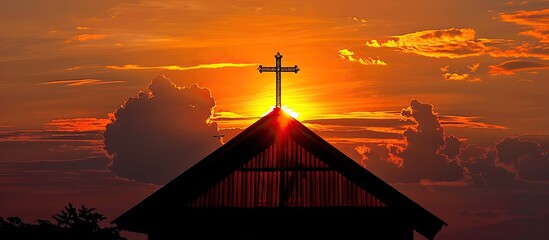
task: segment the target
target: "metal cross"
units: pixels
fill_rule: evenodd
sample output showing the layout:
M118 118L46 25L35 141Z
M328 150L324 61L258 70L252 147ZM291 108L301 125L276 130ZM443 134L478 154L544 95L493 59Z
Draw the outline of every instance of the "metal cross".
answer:
M260 73L265 72L275 72L276 74L276 106L277 108L281 108L281 72L293 72L297 74L297 72L301 69L299 69L296 64L294 67L282 67L281 64L281 60L282 56L278 51L275 56L276 62L276 66L274 67L264 67L261 65L259 65L258 69Z

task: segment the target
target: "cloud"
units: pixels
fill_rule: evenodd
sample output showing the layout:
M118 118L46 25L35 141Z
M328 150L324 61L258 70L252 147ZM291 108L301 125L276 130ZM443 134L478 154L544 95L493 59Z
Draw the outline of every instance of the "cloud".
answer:
M8 141L13 142L21 141L24 142L49 141L61 141L74 140L78 142L89 142L100 141L102 138L102 134L105 129L105 127L110 121L109 119L93 118L74 118L72 119L56 119L44 124L44 129L36 130L10 130L0 131L0 142Z
M460 148L462 144L461 140L454 136L450 136L445 138L445 145L443 149L441 149L440 153L446 155L449 159L453 159L457 157L458 156L460 152Z
M514 23L521 26L527 30L520 32L521 35L530 36L538 39L542 43L549 43L549 8L541 10L519 11L512 13L499 13L500 20L504 22L509 22Z
M351 51L347 49L342 49L337 52L339 52L339 56L343 59L346 59L351 62L356 62L356 59L352 56L354 56L354 52Z
M406 149L396 144L387 144L386 147L388 151L388 156L387 160L388 162L393 164L399 168L402 168L404 164L404 162L402 158L398 156Z
M365 142L391 142L396 144L400 143L403 138L402 132L407 128L416 124L415 122L409 119L403 121L399 112L353 112L341 114L336 114L318 115L316 119L308 119L301 121L330 142L341 142L354 143L359 145ZM506 129L506 127L499 125L485 122L483 118L478 116L439 115L440 124L444 127L453 127L477 129Z
M123 83L124 81L117 80L109 81L96 79L86 78L84 79L75 79L59 80L55 80L43 82L39 83L39 85L58 85L73 86L94 85L101 85L108 84ZM66 69L69 70L73 70L77 68L72 68L70 69Z
M154 69L175 70L182 71L198 69L213 69L229 67L246 67L255 66L259 64L253 63L213 63L211 64L202 64L193 66L183 67L175 65L155 66L145 66L129 64L121 66L112 66L114 65L104 66L108 69L121 70L149 70Z
M549 46L544 43L536 45L528 43L524 43L518 46L512 46L512 40L477 38L475 29L468 29L448 28L450 29L430 30L425 30L392 37L392 39L382 40L371 40L366 42L364 46L375 48L395 48L402 52L416 54L422 56L439 58L443 57L452 58L460 58L487 55L494 57L532 57L542 59L549 59ZM470 69L475 73L474 66L473 64Z
M488 129L506 129L506 127L501 125L494 124L488 123L482 121L483 118L478 116L466 116L446 115L439 115L440 124L446 127L448 126L457 127L475 128Z
M65 69L66 71L70 71L77 70L83 68L80 66L76 66L74 67L70 67Z
M541 70L545 70L549 69L549 65L544 64L530 61L520 60L512 60L501 63L497 65L489 65L490 71L488 72L492 75L512 75L519 71Z
M450 66L448 65L445 66L440 68L440 70L442 73L443 78L448 81L461 81L474 82L478 82L482 80L478 77L472 76L471 74L473 73L479 68L480 64L478 63L468 66L469 70L470 68L470 73L465 73L449 72L450 70Z
M467 177L470 184L481 187L500 187L507 188L517 185L515 180L516 174L498 165L496 153L491 147L486 148L477 146L473 144L470 144L460 149L459 157L461 166L465 167L467 170Z
M69 43L73 41L78 41L83 42L93 40L97 40L102 39L106 37L106 34L82 34L74 36L72 38L64 42Z
M549 45L545 44L535 45L528 43L524 43L521 45L517 46L512 49L508 49L504 50L495 49L489 53L490 56L497 57L525 58L529 57L538 58L544 60L549 60Z
M416 100L412 100L409 107L401 111L402 120L409 120L415 123L415 126L411 126L406 129L403 134L406 143L402 146L394 144L387 144L388 157L385 161L391 165L395 165L393 170L379 170L375 171L385 171L389 180L395 182L422 182L434 185L438 182L455 182L464 180L464 170L455 160L451 160L448 156L455 157L458 138L452 137L445 138L443 128L439 121L437 113L433 111L433 106L429 104L423 104ZM366 161L366 167L370 166L376 169L383 168L383 166L372 161ZM446 146L446 140L448 140L448 146Z
M519 137L507 137L498 143L495 147L497 151L497 156L500 163L516 172L521 179L528 180L549 180L549 155L549 151L546 147L545 149L539 144L533 141L520 139Z
M63 160L69 160L87 158L91 156L104 156L103 143L103 133L106 125L109 121L108 119L94 118L77 118L73 119L56 119L44 124L43 129L24 130L18 129L12 129L0 130L0 161L15 161L24 162L42 160L54 161Z
M480 65L480 63L475 63L477 64L473 64L467 67L470 69L471 73L473 73L477 71Z
M445 73L441 76L443 76L445 80L456 81L462 81L473 82L477 82L481 81L481 79L477 77L472 77L468 74L466 73L462 74L456 73Z
M535 141L523 139L520 137L507 137L490 147L481 147L471 144L461 148L459 154L460 164L467 169L467 175L471 184L478 186L484 186L504 188L512 188L531 181L545 181L549 180L547 173L549 170L549 145L546 143L543 145Z
M99 131L90 129L86 130L82 129L77 131L63 127L51 126L46 126L46 130L14 130L0 131L0 157L0 161L13 161L24 162L42 160L68 160L86 158L92 156L104 156L102 140L102 136L104 128Z
M528 3L528 1L515 2L513 1L509 1L504 4L508 6L509 6L517 4L518 5L523 5Z
M368 160L368 156L371 152L371 148L365 145L363 145L355 147L355 149L362 157L362 161L366 161Z
M367 20L361 18L353 17L349 17L350 20L357 22L359 22L363 24L367 22Z
M77 26L76 29L79 30L88 30L91 28L84 26Z
M138 96L129 98L125 103L112 114L112 122L107 125L104 135L105 150L112 156L112 170L119 176L149 183L164 184L203 158L221 145L220 140L214 137L220 135L216 123L210 121L215 105L215 101L208 89L199 87L195 84L188 87L179 87L163 76L157 76L148 86L148 92L139 92Z
M426 30L392 37L395 38L384 41L371 40L364 44L368 47L378 48L382 47L399 49L401 51L407 53L413 53L422 56L439 58L441 57L454 58L458 58L483 55L491 49L484 44L491 40L476 38L476 33L474 29L466 28L463 29L453 28L448 29L432 30Z
M354 52L351 51L347 49L342 49L338 51L341 58L353 63L359 63L363 65L374 65L387 66L387 63L382 60L378 59L374 59L369 57L367 58L361 58L363 57L355 58L354 56Z
M63 131L68 132L76 132L99 131L105 131L105 126L109 123L109 119L93 118L74 118L72 119L55 119L50 122L45 124L45 128L49 130Z

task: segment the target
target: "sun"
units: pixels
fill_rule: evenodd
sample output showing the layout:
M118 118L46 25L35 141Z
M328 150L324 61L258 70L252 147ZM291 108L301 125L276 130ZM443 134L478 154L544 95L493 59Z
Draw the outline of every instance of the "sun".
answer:
M297 119L298 119L299 113L294 111L288 107L286 106L282 106L281 110L282 110L287 114L291 116L292 118ZM275 107L273 106L271 106L269 111L268 111L261 115L264 116L265 116L274 110Z

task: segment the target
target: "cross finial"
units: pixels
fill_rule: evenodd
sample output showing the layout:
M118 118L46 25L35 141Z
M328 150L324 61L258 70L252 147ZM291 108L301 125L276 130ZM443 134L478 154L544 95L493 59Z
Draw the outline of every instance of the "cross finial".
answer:
M282 56L279 52L274 56L276 60L276 66L274 67L263 67L261 64L258 68L258 69L260 73L265 72L275 72L276 74L276 106L277 108L281 108L281 72L293 72L297 74L297 72L301 69L299 69L296 64L294 67L283 67L282 68L281 63Z

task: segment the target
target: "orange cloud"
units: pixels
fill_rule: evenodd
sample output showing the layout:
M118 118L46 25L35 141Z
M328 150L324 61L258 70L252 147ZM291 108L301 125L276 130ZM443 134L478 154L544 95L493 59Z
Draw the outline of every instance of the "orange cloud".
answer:
M229 111L220 110L222 111L216 111L211 119L213 121L217 123L221 128L221 126L225 129L242 129L248 127L260 118L260 116L245 115Z
M84 26L79 26L75 28L78 30L88 30L91 28Z
M73 37L69 40L66 41L66 43L68 43L74 41L80 41L82 42L92 40L96 40L101 39L106 37L106 34L81 34Z
M217 123L210 122L216 102L209 89L200 87L196 84L192 84L188 87L179 87L163 76L157 76L148 86L148 92L140 91L137 96L128 98L113 114L104 134L104 148L112 159L112 166L111 170L119 176L144 182L159 184L164 184L222 145Z
M376 65L387 66L387 63L382 60L378 59L368 58L359 58L358 61L360 64L367 65Z
M480 65L480 63L475 63L477 64L473 64L467 67L471 70L471 73L476 72L478 69Z
M229 67L247 67L259 65L256 63L214 63L212 64L202 64L193 66L185 67L175 65L153 66L145 66L130 64L125 65L121 66L112 66L114 65L105 66L105 68L117 70L149 70L154 69L175 70L182 71L198 69L213 69Z
M339 56L343 59L347 59L350 62L354 62L357 60L353 57L355 53L347 49L342 49L337 52L339 52Z
M92 85L102 85L106 84L123 83L124 81L115 80L113 81L108 81L96 79L70 79L68 80L56 80L39 83L39 85L53 85L58 84L68 86L73 86ZM73 70L75 69L70 69Z
M469 78L469 74L465 73L464 74L452 73L444 73L443 76L446 80L455 80L459 81L468 79Z
M473 73L479 68L480 64L481 63L476 63L478 64L473 64L467 67L470 68L470 73L463 73L459 73L455 72L453 73L449 72L450 67L449 65L439 68L442 73L442 75L445 80L458 81L478 82L482 80L481 79L477 77L471 76L471 73Z
M402 168L404 164L404 159L399 156L405 149L405 148L399 145L393 144L387 144L386 147L388 151L388 155L387 162L393 164L399 168Z
M83 67L78 66L74 66L76 67L71 67L64 69L67 71L71 71L80 69Z
M366 46L378 48L383 47L392 48L396 48L406 53L412 53L423 56L439 58L441 57L454 58L459 58L473 56L478 56L482 55L491 49L484 44L490 42L490 40L477 38L475 36L476 33L474 29L465 29L449 28L451 29L430 30L426 30L393 37L396 39L382 41L372 40L365 43Z
M350 20L362 23L366 23L367 21L367 20L355 17L349 17Z
M544 60L549 60L549 47L545 44L535 46L528 43L523 44L512 49L504 50L496 50L489 53L492 57L511 57L518 58L531 57L538 58Z
M514 13L501 13L499 14L501 21L506 22L511 22L520 25L527 30L520 32L521 35L529 36L540 39L540 43L549 43L549 8L541 10L523 11L518 11Z
M357 62L363 65L376 65L387 66L387 63L382 60L378 59L374 59L369 57L367 58L361 58L363 57L355 58L354 56L354 52L351 51L347 49L342 49L337 52L339 52L339 56L343 59L345 59L350 62Z
M366 146L367 145L359 145L361 146L356 146L355 149L361 156L363 162L368 160L368 154L372 153L371 152L371 148Z
M448 115L439 115L440 124L446 127L461 127L466 128L489 129L506 129L506 127L500 125L488 123L482 121L483 118L478 116L468 116Z
M74 118L72 119L55 119L50 122L45 124L45 128L48 130L62 131L71 132L76 132L99 131L104 131L106 125L111 122L109 119L93 118Z
M538 70L545 70L549 69L549 65L544 64L530 61L518 60L511 60L513 61L508 61L501 63L497 65L489 65L490 71L488 72L492 75L510 75L514 74L519 71Z

